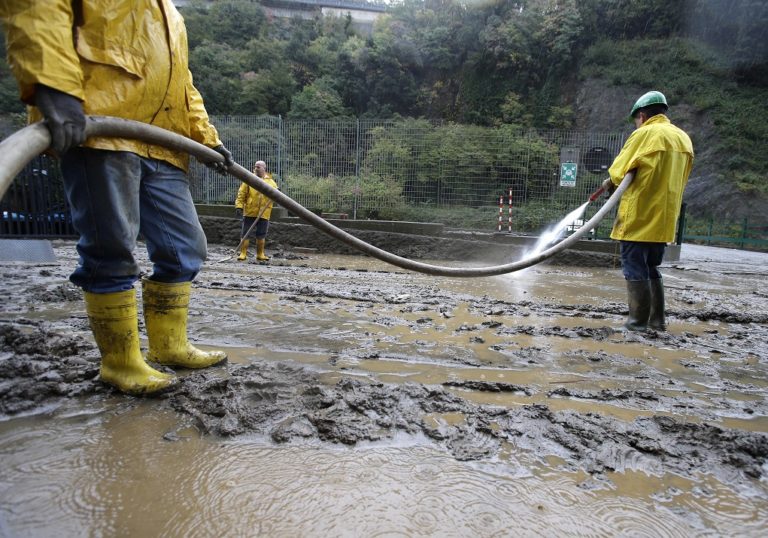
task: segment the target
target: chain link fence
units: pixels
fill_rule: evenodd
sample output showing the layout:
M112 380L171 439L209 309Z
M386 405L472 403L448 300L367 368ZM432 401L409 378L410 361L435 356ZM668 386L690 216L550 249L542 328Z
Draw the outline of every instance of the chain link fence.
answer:
M629 132L605 133L562 130L539 130L502 126L492 128L415 120L289 120L268 116L215 116L211 118L237 162L250 169L257 160L266 161L281 190L306 207L323 214L342 214L350 218L440 222L451 228L538 234L584 203L600 185ZM33 159L12 183L0 202L0 237L33 236L62 237L75 236L57 162L46 155ZM684 217L678 240L761 250L767 250L766 227L747 220L725 219L719 216ZM233 205L240 181L214 172L192 159L189 177L192 195L197 204ZM593 237L607 238L614 216L608 215L599 225ZM11 134L19 125L0 122L0 139ZM595 202L588 207L583 220L588 220L601 205Z
M511 126L485 127L431 122L426 120L284 120L278 117L258 116L215 116L211 119L236 161L249 168L258 160L264 160L284 193L315 212L346 215L350 218L376 218L394 220L450 219L448 226L491 229L498 226L500 197L503 205L503 230L509 230L510 200L512 231L535 231L584 203L607 176L607 168L618 153L628 133L599 133L580 131L525 129ZM216 174L196 162L190 171L193 197L198 204L232 204L239 186L238 180Z

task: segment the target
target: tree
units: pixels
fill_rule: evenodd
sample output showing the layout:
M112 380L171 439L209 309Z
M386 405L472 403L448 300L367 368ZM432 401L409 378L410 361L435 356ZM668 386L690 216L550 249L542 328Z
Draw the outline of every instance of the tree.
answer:
M267 19L263 9L255 2L239 0L221 0L213 3L209 9L209 14L207 18L208 28L212 41L216 43L225 43L237 49L243 46L252 39L258 38L265 32Z
M306 87L298 94L293 97L290 110L288 113L288 118L315 119L331 119L350 116L344 105L340 96L328 79L321 78Z
M232 105L238 101L242 87L241 75L242 69L241 53L224 44L217 44L206 42L192 51L190 58L190 68L194 77L194 84L203 96L208 114L227 114L232 113Z

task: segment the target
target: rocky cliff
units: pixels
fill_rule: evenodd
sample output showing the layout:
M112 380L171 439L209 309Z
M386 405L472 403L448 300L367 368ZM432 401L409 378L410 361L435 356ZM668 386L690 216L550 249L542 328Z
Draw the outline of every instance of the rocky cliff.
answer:
M672 96L667 96L672 101L668 115L671 121L686 131L691 137L696 155L693 170L684 197L690 215L720 217L724 220L740 220L747 217L752 225L768 226L768 198L751 192L742 192L727 178L727 169L723 164L729 157L720 153L717 142L718 136L711 119L706 114L685 103L674 103ZM626 130L628 135L633 127L625 120L632 104L647 88L621 86L613 86L603 80L591 79L582 83L576 94L575 109L578 129L606 132Z

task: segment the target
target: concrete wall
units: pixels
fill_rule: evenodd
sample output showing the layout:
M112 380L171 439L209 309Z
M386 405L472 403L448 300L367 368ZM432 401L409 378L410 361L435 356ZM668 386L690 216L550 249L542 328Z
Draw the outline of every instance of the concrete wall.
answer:
M501 240L492 234L450 233L431 235L385 231L375 228L379 221L334 221L335 224L367 223L368 229L349 229L349 233L362 240L384 250L409 259L452 260L484 265L495 265L515 261L521 258L525 249L536 238L525 238L519 241ZM349 254L362 254L358 250L330 236L310 225L298 223L298 219L286 219L271 222L267 242L268 251L300 247L314 249L322 253ZM228 207L227 216L199 215L209 243L234 247L240 242L241 220L234 218L232 207ZM546 264L588 267L620 267L620 261L617 254L575 248L554 256Z
M426 223L368 220L326 219L329 223L381 248L405 257L431 257L437 259L475 259L494 260L498 263L507 263L535 245L538 237L509 234L446 230L442 223ZM359 254L357 250L342 243L296 217L287 217L285 209L277 207L273 212L268 241L288 247L303 247L316 248L320 251L349 254ZM581 240L572 245L567 251L554 257L550 263L595 266L620 267L619 243L611 240ZM234 206L222 205L197 205L197 211L210 243L236 246L240 239L240 220L236 218ZM681 249L679 245L668 245L664 262L679 262Z

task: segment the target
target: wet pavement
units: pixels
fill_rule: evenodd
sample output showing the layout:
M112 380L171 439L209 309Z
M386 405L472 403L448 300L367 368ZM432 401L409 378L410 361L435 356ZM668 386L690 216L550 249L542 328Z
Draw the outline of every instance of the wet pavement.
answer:
M669 332L635 334L620 330L626 311L624 285L619 268L543 264L515 274L477 279L439 278L402 271L366 257L279 250L270 263L224 261L232 248L211 245L209 261L193 285L189 338L204 349L223 348L231 357L227 365L200 371L183 371L180 386L156 398L127 398L97 381L98 361L79 291L66 280L77 261L73 243L56 241L57 264L1 264L0 350L0 536L144 535L383 536L632 535L760 535L768 522L768 327L768 254L684 245L680 261L664 265ZM151 270L142 251L142 268Z

